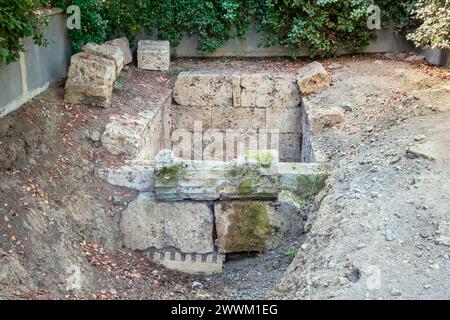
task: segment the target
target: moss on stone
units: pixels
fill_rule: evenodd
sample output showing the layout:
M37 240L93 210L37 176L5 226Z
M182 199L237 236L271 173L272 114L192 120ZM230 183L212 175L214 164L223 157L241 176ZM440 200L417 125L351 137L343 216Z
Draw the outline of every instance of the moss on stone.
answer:
M225 210L231 210L230 221L231 227L227 236L228 239L227 252L263 252L267 250L266 239L276 231L274 229L270 223L267 206L267 203L259 201L232 201L225 203L224 202Z
M327 177L327 174L323 173L318 174L304 175L298 176L296 182L297 186L297 190L299 191L301 198L305 198L316 195L319 192L324 188Z
M240 167L235 165L233 168L226 172L226 178L232 180L236 181L237 185L237 193L243 195L249 195L253 193L258 188L261 177L261 172L256 168L252 168L248 166L244 166Z
M165 166L157 170L156 169L155 175L157 178L166 180L170 180L174 179L178 180L178 178L183 176L186 170L186 166L182 163L178 163L170 166Z
M252 159L256 160L259 165L263 168L268 168L271 166L273 159L273 153L269 150L257 150L253 151L247 151L243 154L246 160Z

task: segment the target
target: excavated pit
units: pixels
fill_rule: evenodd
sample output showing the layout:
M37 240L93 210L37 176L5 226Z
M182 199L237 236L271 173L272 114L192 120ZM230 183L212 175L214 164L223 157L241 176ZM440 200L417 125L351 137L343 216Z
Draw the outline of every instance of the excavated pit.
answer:
M212 273L221 271L226 256L238 256L242 253L263 253L286 244L288 240L302 236L307 200L323 187L326 177L316 164L309 139L309 126L296 77L289 74L198 71L179 73L172 94L165 97L164 102L133 116L125 116L113 119L106 127L102 137L102 145L113 154L124 155L135 159L120 167L102 169L100 173L109 183L142 191L139 197L123 211L120 225L125 247L145 253L148 258L158 261L170 268L191 273Z

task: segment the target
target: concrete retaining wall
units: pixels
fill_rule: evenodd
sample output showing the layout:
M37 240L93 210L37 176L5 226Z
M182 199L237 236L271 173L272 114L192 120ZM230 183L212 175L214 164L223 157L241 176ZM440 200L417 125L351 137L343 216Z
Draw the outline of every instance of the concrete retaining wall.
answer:
M36 46L31 38L24 39L25 53L21 53L19 60L8 65L0 61L0 119L15 110L38 94L46 90L50 84L62 80L66 75L70 57L72 53L71 44L66 26L66 21L67 17L61 9L53 9L51 13L51 22L45 33L47 37L52 42L46 47Z
M262 47L262 34L252 30L246 34L244 39L231 39L225 42L223 46L211 53L202 53L197 50L199 41L197 36L184 36L179 44L176 48L176 53L178 57L212 57L231 56L254 57L287 56L291 56L291 51L287 48L282 46ZM375 37L364 51L368 53L393 52L405 52L414 51L414 47L412 43L408 41L405 37L398 32L390 30L378 30ZM305 49L300 54L300 56L308 56L309 52Z
M435 65L440 65L450 67L450 50L433 49L429 48L425 48L422 53L425 57L428 62Z

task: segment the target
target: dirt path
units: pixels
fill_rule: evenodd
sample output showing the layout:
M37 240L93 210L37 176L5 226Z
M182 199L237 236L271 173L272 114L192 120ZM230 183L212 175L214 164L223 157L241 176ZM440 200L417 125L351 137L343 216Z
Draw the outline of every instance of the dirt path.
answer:
M429 76L420 70L400 62L372 61L352 63L334 75L335 86L311 99L312 104L351 105L352 112L347 112L344 124L321 133L319 143L329 156L327 164L333 171L328 188L322 195L321 207L311 222L311 229L297 256L287 273L270 296L274 298L303 299L444 299L450 297L450 210L450 95L448 83L438 78Z

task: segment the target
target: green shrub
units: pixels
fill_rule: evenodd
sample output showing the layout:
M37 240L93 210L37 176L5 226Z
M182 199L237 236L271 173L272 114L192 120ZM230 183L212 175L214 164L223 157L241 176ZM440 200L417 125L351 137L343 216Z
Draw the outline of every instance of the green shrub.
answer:
M142 30L149 34L155 35L161 39L169 40L173 48L177 45L184 34L197 35L199 40L198 50L205 52L211 52L223 45L226 40L236 37L243 38L250 25L255 24L258 31L263 31L265 46L280 44L291 49L294 56L298 55L301 49L308 48L312 56L336 55L342 52L356 52L364 48L373 34L367 27L367 8L375 3L381 7L382 19L384 27L411 28L410 14L416 0L395 1L382 0L205 0L70 0L54 0L55 4L66 8L71 4L79 5L82 13L82 30L74 30L70 32L76 51L86 42L101 42L107 38L125 35L132 41Z
M281 44L292 49L295 56L300 48L309 48L312 56L318 55L322 56L338 54L342 50L353 52L360 50L366 46L371 35L371 31L367 27L367 10L372 1L368 0L319 0L315 1L307 0L266 0L260 29L266 33L265 45Z
M419 0L413 14L421 23L419 27L413 32L408 35L408 39L414 42L418 46L429 46L433 48L450 49L450 1L446 0Z
M77 52L81 51L83 45L90 42L101 43L107 39L108 35L108 21L104 17L104 6L103 0L54 0L53 4L66 10L69 5L76 5L80 7L81 15L81 29L77 29L69 30L69 34L71 38L74 50Z
M383 0L376 0L375 2L381 9L381 18L382 24L384 28L393 28L401 30L406 32L412 29L417 26L415 19L412 19L412 14L417 0L405 0L401 1Z
M43 0L0 0L0 59L8 64L14 61L19 57L19 53L24 51L23 42L19 39L27 37L32 37L36 44L45 45L48 43L43 34L43 27L48 24L48 17L44 14L38 14L37 9L45 5L47 1Z

